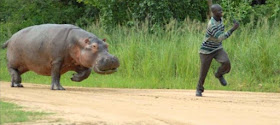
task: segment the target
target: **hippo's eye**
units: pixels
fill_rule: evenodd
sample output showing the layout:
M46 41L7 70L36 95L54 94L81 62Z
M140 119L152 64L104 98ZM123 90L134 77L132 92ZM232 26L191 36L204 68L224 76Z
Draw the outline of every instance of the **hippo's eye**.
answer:
M93 43L91 45L91 50L94 51L98 51L98 47L99 49L98 44L94 43Z
M99 46L95 43L94 42L91 46L92 48L97 49L98 47Z

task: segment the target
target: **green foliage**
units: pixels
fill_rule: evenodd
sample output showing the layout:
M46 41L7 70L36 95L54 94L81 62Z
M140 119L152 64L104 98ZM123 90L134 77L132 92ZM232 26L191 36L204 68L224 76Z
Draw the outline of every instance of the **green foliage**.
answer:
M24 122L32 120L36 120L41 118L45 115L48 113L37 112L25 111L24 110L23 112L22 107L20 107L14 104L1 101L0 102L0 124L9 123Z
M265 17L273 21L280 18L280 1L278 0L266 0L266 4L256 5L251 5L252 1L253 0L221 0L217 3L220 3L224 10L225 16L226 19L231 20L235 19L240 21L244 24L252 22L252 17L253 19L253 21L256 22L260 19L264 18Z
M7 37L11 34L8 32L13 33L25 27L38 24L49 23L65 23L76 24L80 26L85 26L90 24L94 21L100 21L103 27L108 27L105 29L111 29L119 24L129 26L138 25L134 22L143 22L147 21L151 29L168 24L171 19L175 19L178 21L184 21L188 16L193 20L206 21L208 10L207 0L200 1L196 0L140 0L136 1L118 0L25 0L21 1L13 0L2 0L0 6L0 22L1 26L0 33ZM279 9L280 1L278 0L266 0L266 4L251 6L252 0L213 0L213 3L220 3L224 9L224 16L227 20L231 20L234 18L238 20L244 24L248 23L252 20L256 21L262 17L266 17L273 21L278 21L279 17L280 7Z
M21 29L28 26L44 23L67 23L76 24L83 27L101 37L105 37L112 46L110 52L118 56L121 62L121 67L117 73L107 76L95 75L80 83L75 83L68 80L71 76L72 72L63 75L61 80L63 85L87 86L108 87L153 88L195 88L198 79L199 63L198 49L203 39L203 34L205 34L205 25L206 15L208 8L206 0L202 2L195 0L146 0L136 1L114 0L77 0L78 2L74 0L25 0L21 1L13 0L2 0L0 6L0 44L9 38L12 34ZM213 3L217 3L221 4L224 10L224 16L227 25L234 18L241 22L240 29L236 31L230 39L225 41L223 45L230 55L233 67L232 72L226 76L230 84L228 87L219 87L218 80L214 78L212 73L220 65L214 62L206 81L206 88L215 89L243 90L250 91L269 91L280 92L279 78L280 68L278 65L280 63L278 42L280 38L279 13L280 0L266 0L266 4L262 5L251 5L251 0L213 0ZM32 82L50 84L50 77L39 76L30 72L23 75L23 82ZM6 50L1 50L0 57L0 80L10 80L9 74L6 68L5 56Z
M175 19L179 21L182 21L188 17L192 18L194 20L205 21L208 9L207 1L187 0L160 0L162 1L154 0L128 1L124 0L77 0L78 2L82 2L88 5L92 5L100 10L100 18L102 25L112 28L118 24L132 26L130 25L134 25L135 20L142 22L148 21L149 25L151 28L155 25L163 25L169 23L170 19ZM271 20L279 20L279 16L280 8L279 10L280 0L267 0L266 4L258 5L251 5L253 0L213 0L213 3L221 4L224 9L224 16L227 20L231 20L235 19L239 21L244 24L249 23L254 17L254 22L263 17L267 17Z
M14 33L19 30L26 27L39 24L52 23L61 24L66 23L73 24L77 23L82 26L90 23L89 21L94 19L98 14L98 10L90 8L87 6L78 3L74 0L19 0L21 1L15 0L1 0L0 9L0 23L1 25L0 34L2 34L6 37L10 36L9 32Z
M140 23L134 26L119 26L107 32L103 26L98 23L89 26L85 29L91 32L102 38L107 38L107 41L110 45L109 49L110 53L117 56L120 61L120 67L116 73L109 75L99 75L94 73L84 81L77 83L70 80L72 76L73 72L69 72L62 76L61 81L62 85L69 86L102 87L148 88L195 89L198 80L200 64L198 51L204 37L206 24L188 19L181 24L174 19L162 27L156 28L154 33L150 33L148 23ZM280 81L279 77L280 73L280 49L277 45L280 38L280 31L279 24L276 23L272 26L269 25L267 19L257 21L259 22L255 25L241 25L239 29L233 33L231 37L223 42L223 45L228 54L232 64L232 71L224 77L229 81L229 86L224 87L220 85L219 81L215 78L213 74L220 64L214 61L206 79L205 88L210 89L250 91L280 92ZM28 82L46 84L50 85L51 81L51 77L45 76L40 76L31 72L29 72L23 75L23 82ZM6 68L0 67L0 79L6 80L10 80L9 74ZM7 65L2 60L0 66ZM0 55L0 59L4 59L4 55Z
M100 9L101 13L100 17L102 25L109 26L114 26L118 24L132 25L135 19L141 22L148 20L151 25L156 24L167 24L171 18L173 18L182 21L187 17L191 17L198 20L202 21L206 19L207 7L207 1L203 1L203 2L195 0L160 0L162 1L154 0L144 0L136 1L114 0L105 1L103 0L76 0L79 2L84 2L85 4L89 4Z

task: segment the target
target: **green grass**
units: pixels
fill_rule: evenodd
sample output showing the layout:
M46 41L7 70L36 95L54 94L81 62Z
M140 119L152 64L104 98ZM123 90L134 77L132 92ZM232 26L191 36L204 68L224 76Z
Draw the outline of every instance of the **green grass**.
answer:
M1 109L0 116L0 124L9 123L23 122L32 121L40 119L44 116L48 114L47 113L39 112L24 111L22 108L22 107L19 106L11 103L0 101L0 111Z
M204 37L206 24L189 20L179 23L175 20L163 27L155 27L152 32L146 23L136 26L131 27L119 26L108 32L101 26L97 23L85 28L86 30L91 32L102 38L106 38L110 44L109 48L110 52L118 57L121 65L118 71L114 74L105 76L94 73L87 79L80 83L72 82L70 79L73 72L69 72L63 75L61 79L62 85L67 86L102 87L135 88L151 88L156 89L160 88L171 89L195 89L198 80L200 64L199 55L198 51ZM265 18L254 24L243 25L228 39L223 42L224 49L227 51L232 64L232 69L230 73L224 76L230 84L226 87L222 87L217 79L213 75L215 71L220 65L215 61L213 61L206 80L205 87L207 89L246 91L280 92L280 50L279 46L280 32L280 25L276 23L270 26ZM29 72L23 75L23 82L30 82L50 85L51 77L41 76ZM10 77L5 66L6 64L4 52L7 50L1 50L0 59L0 80L10 81ZM232 24L226 24L229 29Z

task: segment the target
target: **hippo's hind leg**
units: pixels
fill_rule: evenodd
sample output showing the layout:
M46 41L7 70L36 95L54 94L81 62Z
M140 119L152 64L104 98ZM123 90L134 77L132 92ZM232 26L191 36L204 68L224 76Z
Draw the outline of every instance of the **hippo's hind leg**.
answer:
M52 81L51 90L66 90L61 86L60 81L60 75L61 77L60 72L62 61L60 60L55 60L57 61L53 61L51 71Z
M16 69L9 67L8 69L12 79L11 82L11 87L23 87L23 85L21 83L21 76L19 75L23 74L17 69Z

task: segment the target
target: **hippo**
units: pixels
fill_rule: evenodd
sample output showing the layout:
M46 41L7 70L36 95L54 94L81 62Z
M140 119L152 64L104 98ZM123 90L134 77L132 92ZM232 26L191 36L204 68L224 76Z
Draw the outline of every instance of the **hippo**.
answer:
M52 79L51 84L51 90L65 90L60 83L60 76L65 73L69 71L75 71L71 79L73 81L79 82L89 77L92 70L99 74L110 74L116 72L120 64L118 58L112 55L108 51L108 44L106 43L106 39L99 39L97 36L78 27L70 24L44 24L27 27L23 29L12 35L12 37L3 44L2 49L7 48L7 67L9 72L11 76L11 87L24 87L21 83L21 75L28 71L32 71L40 75L51 76Z

